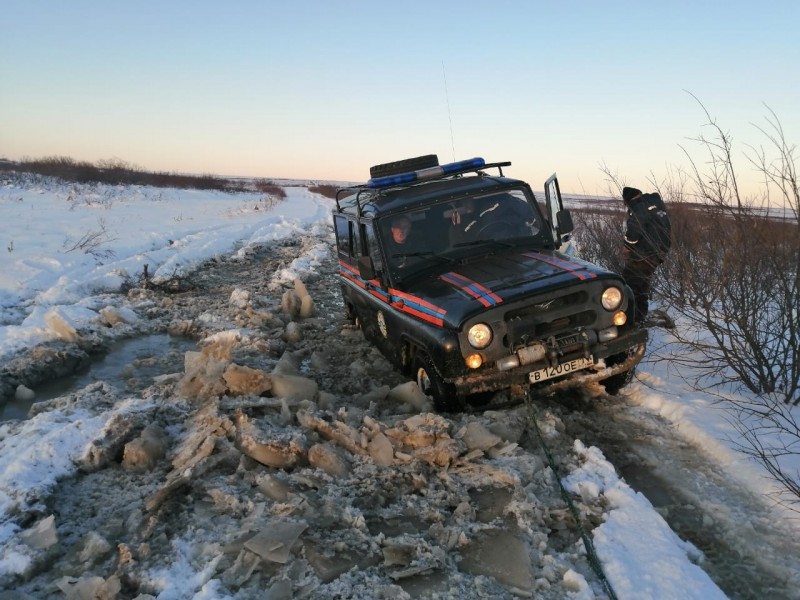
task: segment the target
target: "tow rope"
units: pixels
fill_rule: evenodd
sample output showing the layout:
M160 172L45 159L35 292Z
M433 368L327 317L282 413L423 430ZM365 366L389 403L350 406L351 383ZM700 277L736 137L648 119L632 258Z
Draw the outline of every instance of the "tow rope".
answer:
M586 551L588 561L592 569L599 578L603 587L611 600L619 600L605 575L591 539L582 524L579 513L569 493L564 486L552 453L545 442L536 418L537 413L532 401L529 388L525 393L524 400L527 409L530 422L531 422L539 444L547 458L550 467L557 481L562 499L565 501L572 516L576 523Z

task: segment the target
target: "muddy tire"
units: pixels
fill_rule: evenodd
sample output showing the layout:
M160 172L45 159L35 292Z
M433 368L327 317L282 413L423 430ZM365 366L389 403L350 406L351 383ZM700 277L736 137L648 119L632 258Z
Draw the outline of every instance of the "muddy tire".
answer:
M600 381L605 388L606 392L611 395L616 395L627 385L632 381L635 373L635 368L623 372ZM625 361L628 357L628 353L622 353L608 358L605 363L610 367Z
M424 394L433 398L434 406L438 412L457 412L463 409L463 403L456 397L455 386L447 383L440 377L429 357L422 353L418 353L413 362L412 375L420 389Z
M352 306L348 302L345 305L345 320L352 325L360 326L359 320Z

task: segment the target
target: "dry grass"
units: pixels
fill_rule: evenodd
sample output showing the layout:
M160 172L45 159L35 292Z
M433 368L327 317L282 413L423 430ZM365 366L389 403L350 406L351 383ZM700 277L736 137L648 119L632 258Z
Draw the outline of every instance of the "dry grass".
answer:
M156 187L174 187L178 188L216 190L230 192L243 191L242 184L210 174L192 175L162 172L151 172L117 159L100 161L96 164L86 161L80 161L64 156L52 156L38 159L26 158L19 162L7 161L0 161L0 171L14 171L56 177L66 181L78 183L100 183L114 185L144 185Z
M311 192L319 194L324 196L328 198L335 199L338 188L333 185L322 184L324 185L315 185L308 188Z

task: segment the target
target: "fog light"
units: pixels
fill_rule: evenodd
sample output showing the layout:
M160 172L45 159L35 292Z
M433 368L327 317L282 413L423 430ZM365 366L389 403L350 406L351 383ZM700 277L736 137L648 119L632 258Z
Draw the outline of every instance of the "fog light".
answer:
M465 361L467 366L472 369L477 369L483 364L483 360L480 354L475 353L468 356Z
M598 332L598 340L601 342L605 342L614 339L618 337L618 332L617 327L612 327L605 329Z
M619 311L614 314L613 321L614 325L619 326L624 325L627 321L627 314L623 311Z

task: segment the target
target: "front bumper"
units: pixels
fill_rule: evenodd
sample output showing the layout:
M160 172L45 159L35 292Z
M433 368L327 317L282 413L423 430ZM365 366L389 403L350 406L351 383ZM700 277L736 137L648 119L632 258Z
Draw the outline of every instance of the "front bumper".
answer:
M628 355L625 360L612 366L599 368L592 367L537 384L537 392L545 395L561 389L583 385L604 379L631 369L642 360L645 352L648 335L646 329L636 329L607 343L599 343L559 356L558 363L565 363L589 354L596 360L622 354ZM472 394L497 391L514 386L530 386L529 373L551 365L544 363L530 364L505 371L492 367L485 368L448 381L455 386L457 396L462 398Z

